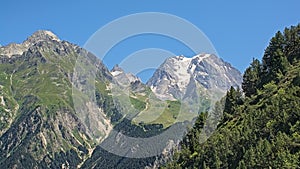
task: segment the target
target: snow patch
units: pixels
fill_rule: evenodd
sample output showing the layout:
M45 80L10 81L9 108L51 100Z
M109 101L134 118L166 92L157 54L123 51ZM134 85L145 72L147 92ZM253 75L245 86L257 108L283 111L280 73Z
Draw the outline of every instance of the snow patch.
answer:
M60 41L60 40L53 32L46 30L45 29L44 33L51 37L53 40Z
M199 70L198 75L205 76L207 76L209 74L205 72L200 72Z
M211 54L197 54L199 55L195 55L192 59L198 59L199 62L203 61L202 60L211 56Z
M195 70L197 66L194 64L191 65L189 71L190 69L190 73L193 73Z
M178 56L179 60L177 60L174 62L174 66L176 66L176 68L174 72L173 72L175 76L176 76L178 80L177 81L178 86L181 91L184 91L186 87L189 83L190 81L191 75L188 71L188 68L191 62L192 58L186 58L182 56Z
M119 75L123 73L122 71L115 71L111 72L111 73L114 77Z
M2 96L0 96L0 103L2 106L6 106L4 99L4 97Z
M231 82L231 81L229 77L228 77L226 73L223 73L223 76L227 79L230 84Z

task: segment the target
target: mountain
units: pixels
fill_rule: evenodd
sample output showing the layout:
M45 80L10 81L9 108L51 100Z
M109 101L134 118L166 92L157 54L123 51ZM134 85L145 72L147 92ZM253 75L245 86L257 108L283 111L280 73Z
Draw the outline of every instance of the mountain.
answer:
M36 32L21 44L11 44L0 48L0 93L1 99L0 114L1 118L0 127L0 162L1 168L5 167L10 168L57 168L64 167L75 168L83 162L93 150L96 144L111 130L112 126L110 119L113 115L112 100L110 104L108 94L104 92L106 89L106 84L113 80L110 73L107 69L95 56L78 46L65 41L60 40L51 31L40 31ZM101 93L98 97L99 109L93 113L87 113L83 114L79 111L76 111L76 106L80 105L73 98L86 96L80 88L75 86L81 77L73 71L76 64L84 66L88 62L96 67L96 83L97 93ZM78 62L78 58L87 58L85 64ZM91 103L87 103L82 109L93 107ZM73 97L74 91L78 91L78 95ZM105 108L99 101L105 101ZM80 83L84 84L89 82L81 81Z
M127 85L125 84L135 83L137 81L141 82L141 80L137 77L131 73L125 73L123 69L117 65L115 65L111 71L110 71L113 76L114 76L116 80L122 84Z
M130 73L126 73L117 65L110 71L95 55L74 44L60 39L53 32L45 30L38 30L20 44L15 43L0 47L0 168L143 168L147 166L152 166L161 155L168 156L170 149L181 139L181 135L173 136L175 132L183 134L189 123L203 111L213 106L208 103L224 94L225 90L231 85L239 86L239 72L214 55L198 55L192 58L177 57L168 59L161 67L165 72L158 70L148 83L149 87L142 83L140 79ZM185 99L181 99L185 91L191 94ZM170 137L155 137L168 132ZM152 149L153 144L159 145L157 149ZM198 100L191 104L190 100ZM154 155L149 152L155 151ZM159 98L155 96L164 96ZM142 138L141 142L138 138ZM145 142L148 138L149 142Z
M211 137L205 142L200 142L204 125L207 118L207 114L202 114L197 120L196 124L188 133L180 144L180 150L174 153L172 160L160 167L163 168L257 168L299 168L300 164L300 24L287 28L282 32L277 32L270 42L266 49L261 61L254 59L243 75L243 84L242 82L243 93L239 90L232 88L227 92L226 96L218 103L225 106L221 110L223 115L218 127Z
M187 58L183 56L178 56L169 58L158 68L154 74L149 80L147 84L158 97L164 100L168 99L171 100L177 99L181 100L196 97L192 95L198 91L207 91L211 93L211 97L217 96L216 99L220 99L220 95L224 95L228 89L232 86L236 87L240 86L242 79L241 73L236 69L226 62L216 56L212 54L200 54L191 58Z
M116 64L110 72L114 78L115 82L119 84L119 86L126 87L130 88L128 90L135 92L139 92L140 93L145 92L145 91L147 87L143 84L139 78L131 73L126 73L122 68L117 65Z
M12 43L6 46L1 47L1 55L4 55L10 58L14 55L21 55L26 51L32 46L37 43L41 41L55 41L59 42L60 41L58 37L50 31L44 30L40 30L38 31L37 31L21 44Z

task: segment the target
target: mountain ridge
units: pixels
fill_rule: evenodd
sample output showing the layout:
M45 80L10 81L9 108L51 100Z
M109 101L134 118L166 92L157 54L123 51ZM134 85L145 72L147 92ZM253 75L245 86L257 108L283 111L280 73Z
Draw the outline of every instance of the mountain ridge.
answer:
M40 41L44 41L51 40L60 41L60 39L52 32L48 30L39 30L35 32L25 40L21 43L11 43L5 46L0 46L1 53L9 57L12 57L12 55L23 55L21 54L30 48L31 46L39 42Z
M150 88L144 84L135 76L129 73L125 73L121 68L117 67L110 71L96 56L84 49L67 41L61 40L55 35L48 31L37 31L16 47L9 45L0 47L0 97L0 113L2 121L0 123L0 165L7 168L18 167L30 167L57 168L62 166L72 168L83 166L90 166L89 162L96 165L102 164L107 160L119 159L115 163L106 165L120 166L127 165L146 166L154 162L156 157L136 160L111 154L111 157L104 157L108 152L100 146L102 141L107 138L114 139L118 133L125 133L131 136L140 137L149 137L161 133L175 122L181 105L180 101L174 100L164 102L154 97ZM199 113L198 104L192 116L187 115L190 120ZM188 117L183 117L177 123L181 123ZM112 84L119 88L112 91ZM194 92L198 88L191 88L190 93ZM90 77L95 78L95 82L89 79ZM116 143L111 143L117 146L123 146ZM210 105L204 104L205 109ZM152 120L143 120L145 117ZM155 111L162 110L162 112L150 112ZM134 151L128 153L134 155ZM90 88L96 90L91 92ZM205 95L194 95L196 97ZM116 130L115 134L110 132ZM136 149L136 145L131 145ZM128 101L124 104L123 100ZM191 83L187 85L195 85Z

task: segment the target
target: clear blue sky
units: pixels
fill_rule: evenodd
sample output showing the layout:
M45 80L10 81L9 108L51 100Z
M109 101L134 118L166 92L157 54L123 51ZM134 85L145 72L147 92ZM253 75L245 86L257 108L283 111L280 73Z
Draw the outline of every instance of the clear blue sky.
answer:
M61 38L76 44L83 46L90 36L101 27L113 20L126 15L141 12L161 12L176 15L189 21L195 25L205 33L214 45L220 57L229 62L243 72L251 61L253 57L260 58L271 37L278 31L300 22L300 0L292 0L278 1L274 0L230 1L212 0L208 1L194 0L185 1L171 0L153 0L149 1L137 0L114 0L104 1L96 0L92 1L86 0L74 0L70 1L66 0L30 0L24 1L10 0L8 1L2 1L0 8L0 18L2 22L0 26L0 44L5 45L11 42L21 42L36 30L43 29L51 30ZM167 45L165 39L157 39L157 37L151 37L148 45L135 47L133 42L129 45L120 46L119 49L113 52L115 58L105 63L110 67L118 61L117 57L122 57L142 48L157 47L169 50L176 54L181 54L190 55L189 51L182 48L177 48L175 43Z

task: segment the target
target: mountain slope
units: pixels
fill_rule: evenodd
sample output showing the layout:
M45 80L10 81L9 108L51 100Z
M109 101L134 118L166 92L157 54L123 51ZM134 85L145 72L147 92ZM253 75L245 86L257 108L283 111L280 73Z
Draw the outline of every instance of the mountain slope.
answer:
M73 44L59 39L52 33L48 31L38 31L21 44L9 45L0 48L0 119L0 168L87 168L94 164L103 167L128 165L140 168L148 165L154 162L155 157L136 160L107 152L101 144L105 138L115 141L113 131L136 137L149 137L161 133L164 125L155 123L139 124L140 121L133 122L134 113L138 113L145 108L146 97L151 93L150 89L138 81L131 82L128 93L121 92L121 97L130 101L128 106L116 103L116 99L112 90L112 85L120 87L117 80L97 58L85 50ZM115 162L107 164L106 158ZM91 79L94 74L95 82Z
M73 72L77 57L81 56L96 60L96 57L79 47L68 42L59 40L54 34L48 31L38 31L21 44L10 45L0 48L1 71L0 78L0 93L2 104L0 109L1 117L0 136L0 162L2 167L32 168L36 166L53 168L65 166L66 167L74 168L84 160L93 149L97 143L94 139L96 136L87 124L100 120L97 116L88 117L87 121L83 121L81 117L76 114L72 97L72 81L75 76ZM110 73L100 61L94 63L98 70L97 80L99 85L105 87L105 83L111 79ZM105 132L106 129L99 128L99 132ZM108 113L112 110L102 108ZM106 94L101 97L108 97ZM110 125L106 123L102 125Z
M173 160L164 167L169 168L299 168L300 164L300 77L300 25L296 25L288 29L286 28L283 33L279 32L272 38L269 45L266 50L261 63L257 60L253 60L252 64L247 68L243 77L243 87L244 95L239 91L233 88L228 91L224 100L225 106L223 112L223 119L215 133L209 138L207 142L200 144L198 140L201 139L200 131L203 125L195 126L187 135L181 143L181 150L175 153ZM197 119L201 125L206 117L202 117Z

